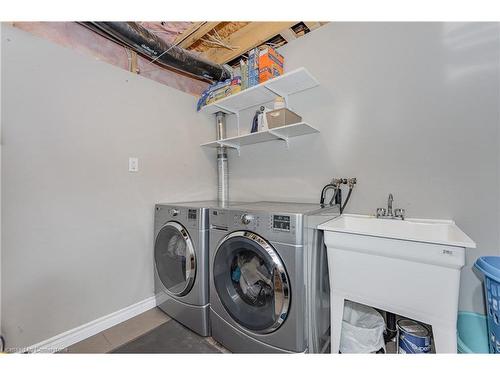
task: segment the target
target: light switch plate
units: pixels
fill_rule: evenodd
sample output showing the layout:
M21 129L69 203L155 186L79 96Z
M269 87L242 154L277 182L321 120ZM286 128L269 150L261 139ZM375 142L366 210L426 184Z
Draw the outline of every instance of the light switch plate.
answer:
M138 163L138 158L136 157L129 157L129 172L138 172L139 168Z

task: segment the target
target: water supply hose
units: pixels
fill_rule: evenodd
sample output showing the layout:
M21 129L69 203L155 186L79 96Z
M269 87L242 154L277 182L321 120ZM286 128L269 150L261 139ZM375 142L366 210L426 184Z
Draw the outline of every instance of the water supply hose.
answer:
M340 210L340 214L342 214L350 198L353 188L351 187L349 187L349 190L345 201L343 205L341 203Z
M331 183L330 183L326 185L325 185L322 190L321 192L320 199L320 205L324 206L325 198L326 191L330 188L337 189L337 186ZM335 193L334 191L334 195L335 197Z
M353 189L355 184L357 183L357 179L355 178L350 178L346 181L349 187L348 195L347 196L345 201L343 205L341 203L340 208L340 214L342 214L349 200Z

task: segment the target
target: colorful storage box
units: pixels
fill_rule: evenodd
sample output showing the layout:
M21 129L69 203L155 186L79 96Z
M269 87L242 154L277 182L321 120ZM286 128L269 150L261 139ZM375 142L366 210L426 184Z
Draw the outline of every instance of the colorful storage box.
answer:
M259 72L259 83L261 83L278 76L282 75L284 70L284 57L280 54L272 47L267 46L259 51L259 60L258 64Z

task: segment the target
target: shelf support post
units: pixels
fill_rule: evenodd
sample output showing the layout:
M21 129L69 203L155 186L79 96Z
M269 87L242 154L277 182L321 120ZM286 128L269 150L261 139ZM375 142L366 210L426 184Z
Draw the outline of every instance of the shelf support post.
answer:
M236 112L237 126L237 133L239 137L240 135L240 112L238 112L240 111ZM238 151L239 153L239 150Z
M286 148L289 149L289 138L283 135L279 134L280 133L272 130L272 129L268 129L269 133L273 135L279 139L285 142Z

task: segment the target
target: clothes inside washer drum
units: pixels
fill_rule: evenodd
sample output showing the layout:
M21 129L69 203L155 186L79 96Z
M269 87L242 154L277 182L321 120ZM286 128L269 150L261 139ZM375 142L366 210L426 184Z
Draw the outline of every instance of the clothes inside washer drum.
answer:
M237 283L241 289L242 296L246 297L245 301L253 305L260 306L264 306L267 302L269 298L273 296L273 292L271 276L267 268L260 260L257 256L240 253L235 258L237 266L232 272L232 278L233 282Z

